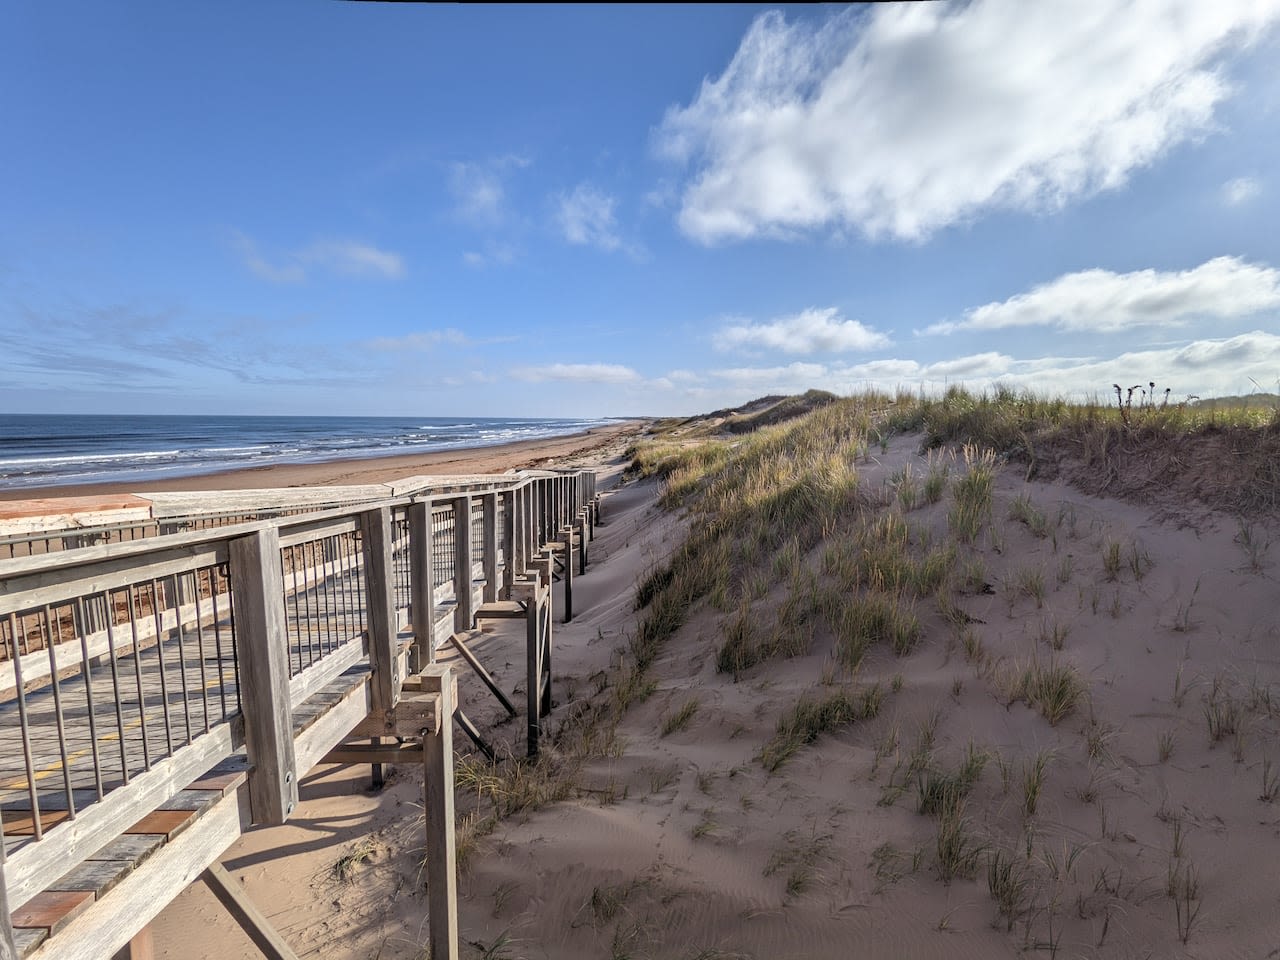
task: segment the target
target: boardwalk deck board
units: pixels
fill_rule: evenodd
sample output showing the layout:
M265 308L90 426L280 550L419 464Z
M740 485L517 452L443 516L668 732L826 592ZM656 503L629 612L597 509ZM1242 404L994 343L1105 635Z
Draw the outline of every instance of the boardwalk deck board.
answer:
M12 912L12 922L15 929L26 928L44 929L52 936L95 901L94 893L85 891L46 891L34 897L25 904Z

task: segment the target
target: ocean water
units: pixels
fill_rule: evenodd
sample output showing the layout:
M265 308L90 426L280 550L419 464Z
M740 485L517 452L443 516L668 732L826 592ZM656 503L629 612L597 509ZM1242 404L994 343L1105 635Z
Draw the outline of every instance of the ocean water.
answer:
M371 417L128 416L0 415L0 489L101 482L129 482L186 476L265 465L363 458L481 446L570 434L617 420L591 420L500 418Z

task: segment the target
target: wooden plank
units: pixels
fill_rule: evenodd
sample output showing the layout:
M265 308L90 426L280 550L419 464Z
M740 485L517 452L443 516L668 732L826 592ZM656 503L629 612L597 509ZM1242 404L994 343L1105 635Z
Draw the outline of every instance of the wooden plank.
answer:
M297 960L297 956L288 946L250 899L243 889L216 860L202 873L202 879L217 898L268 960Z
M14 928L43 928L53 935L64 929L70 922L86 910L96 899L91 891L46 891L34 897L21 907L12 911L12 923Z
M14 949L17 957L24 957L47 939L49 935L47 930L42 928L27 928L13 931Z
M440 723L438 731L423 739L425 821L427 837L428 916L430 956L435 960L459 960L454 802L454 782L452 722ZM440 709L443 716L451 717L456 704L453 698L454 678L451 666L432 664L422 674L425 687L435 686L440 699Z
M48 942L31 955L31 960L101 960L121 949L170 902L175 893L190 883L229 846L239 834L247 816L240 806L241 792L224 798L186 831L162 847L118 884L107 898L93 903L61 930L56 939Z
M151 579L160 579L226 561L226 544L220 531L218 537L207 536L195 544L173 546L171 541L178 538L155 539L92 547L0 561L0 615L47 604L55 605L77 597L119 588ZM131 551L115 557L110 551L124 551L126 547Z
M298 487L186 492L182 491L149 493L151 515L158 519L180 519L305 508L342 507L393 498L392 488L385 484L334 486L319 485Z
M507 600L509 601L493 601L482 604L476 611L475 616L476 620L487 619L521 619L527 614L524 605L518 601Z
M348 735L368 714L370 702L367 678L362 678L339 700L296 737L295 746L298 768L305 773Z
M319 762L326 763L360 765L378 763L397 763L420 762L422 758L422 746L416 742L375 745L371 743L343 743L327 753Z
M7 538L45 534L55 536L66 533L92 533L103 528L147 523L151 518L150 502L128 494L113 496L47 498L0 502L0 537Z
M288 637L286 630L279 542L276 530L270 527L230 542L230 559L237 646L240 659L241 703L244 718L247 755L254 766L249 782L250 801L255 823L283 824L298 802L289 684Z
M158 806L158 810L188 811L199 812L209 807L222 798L223 794L221 790L206 790L189 788L179 792L173 797Z
M388 726L386 733L391 734L392 712L396 705L401 678L396 675L396 616L392 559L392 536L390 508L386 506L361 513L362 551L364 557L369 665L371 669L371 697L372 711L385 719Z
M13 809L6 809L4 813L4 829L6 833L18 836L34 836L35 819L31 810ZM40 822L42 833L47 831L54 826L70 820L70 813L65 810L42 810L40 812Z
M162 835L171 840L197 820L196 812L188 810L168 810L160 809L148 813L122 832L127 835L145 835L149 834Z
M160 834L143 834L141 835L121 835L86 858L86 862L97 861L130 861L136 866L145 860L165 843L166 837Z
M191 789L220 791L224 796L245 782L250 768L246 757L235 756L218 765L191 783Z
M100 898L115 886L136 867L132 860L88 860L74 868L49 886L50 891L87 891L93 893L96 898Z

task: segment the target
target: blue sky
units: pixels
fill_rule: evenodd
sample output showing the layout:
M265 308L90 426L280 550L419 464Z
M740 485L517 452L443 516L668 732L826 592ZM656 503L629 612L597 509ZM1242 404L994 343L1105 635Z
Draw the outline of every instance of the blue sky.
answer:
M1030 3L1014 0L862 7L512 8L278 0L274 2L9 3L0 16L0 412L204 413L572 416L695 413L773 392L1007 385L1086 396L1153 379L1179 397L1276 390L1280 367L1280 0Z

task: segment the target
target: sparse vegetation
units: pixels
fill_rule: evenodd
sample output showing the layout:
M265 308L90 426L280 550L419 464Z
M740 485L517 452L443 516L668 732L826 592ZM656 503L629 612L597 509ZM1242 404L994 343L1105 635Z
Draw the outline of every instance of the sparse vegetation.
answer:
M814 742L823 734L852 723L873 718L879 714L883 700L883 691L877 684L859 690L843 689L820 699L802 698L791 711L780 718L775 736L766 744L759 759L767 771L774 772L791 758L802 746Z
M1021 700L1041 712L1051 725L1055 725L1074 710L1086 696L1087 686L1076 670L1068 664L1052 661L1046 663L1034 658L1030 663L1013 669L1005 675L1003 687L1006 700L1010 703Z
M695 697L687 700L674 712L664 718L662 724L662 737L685 729L699 710L699 700Z

